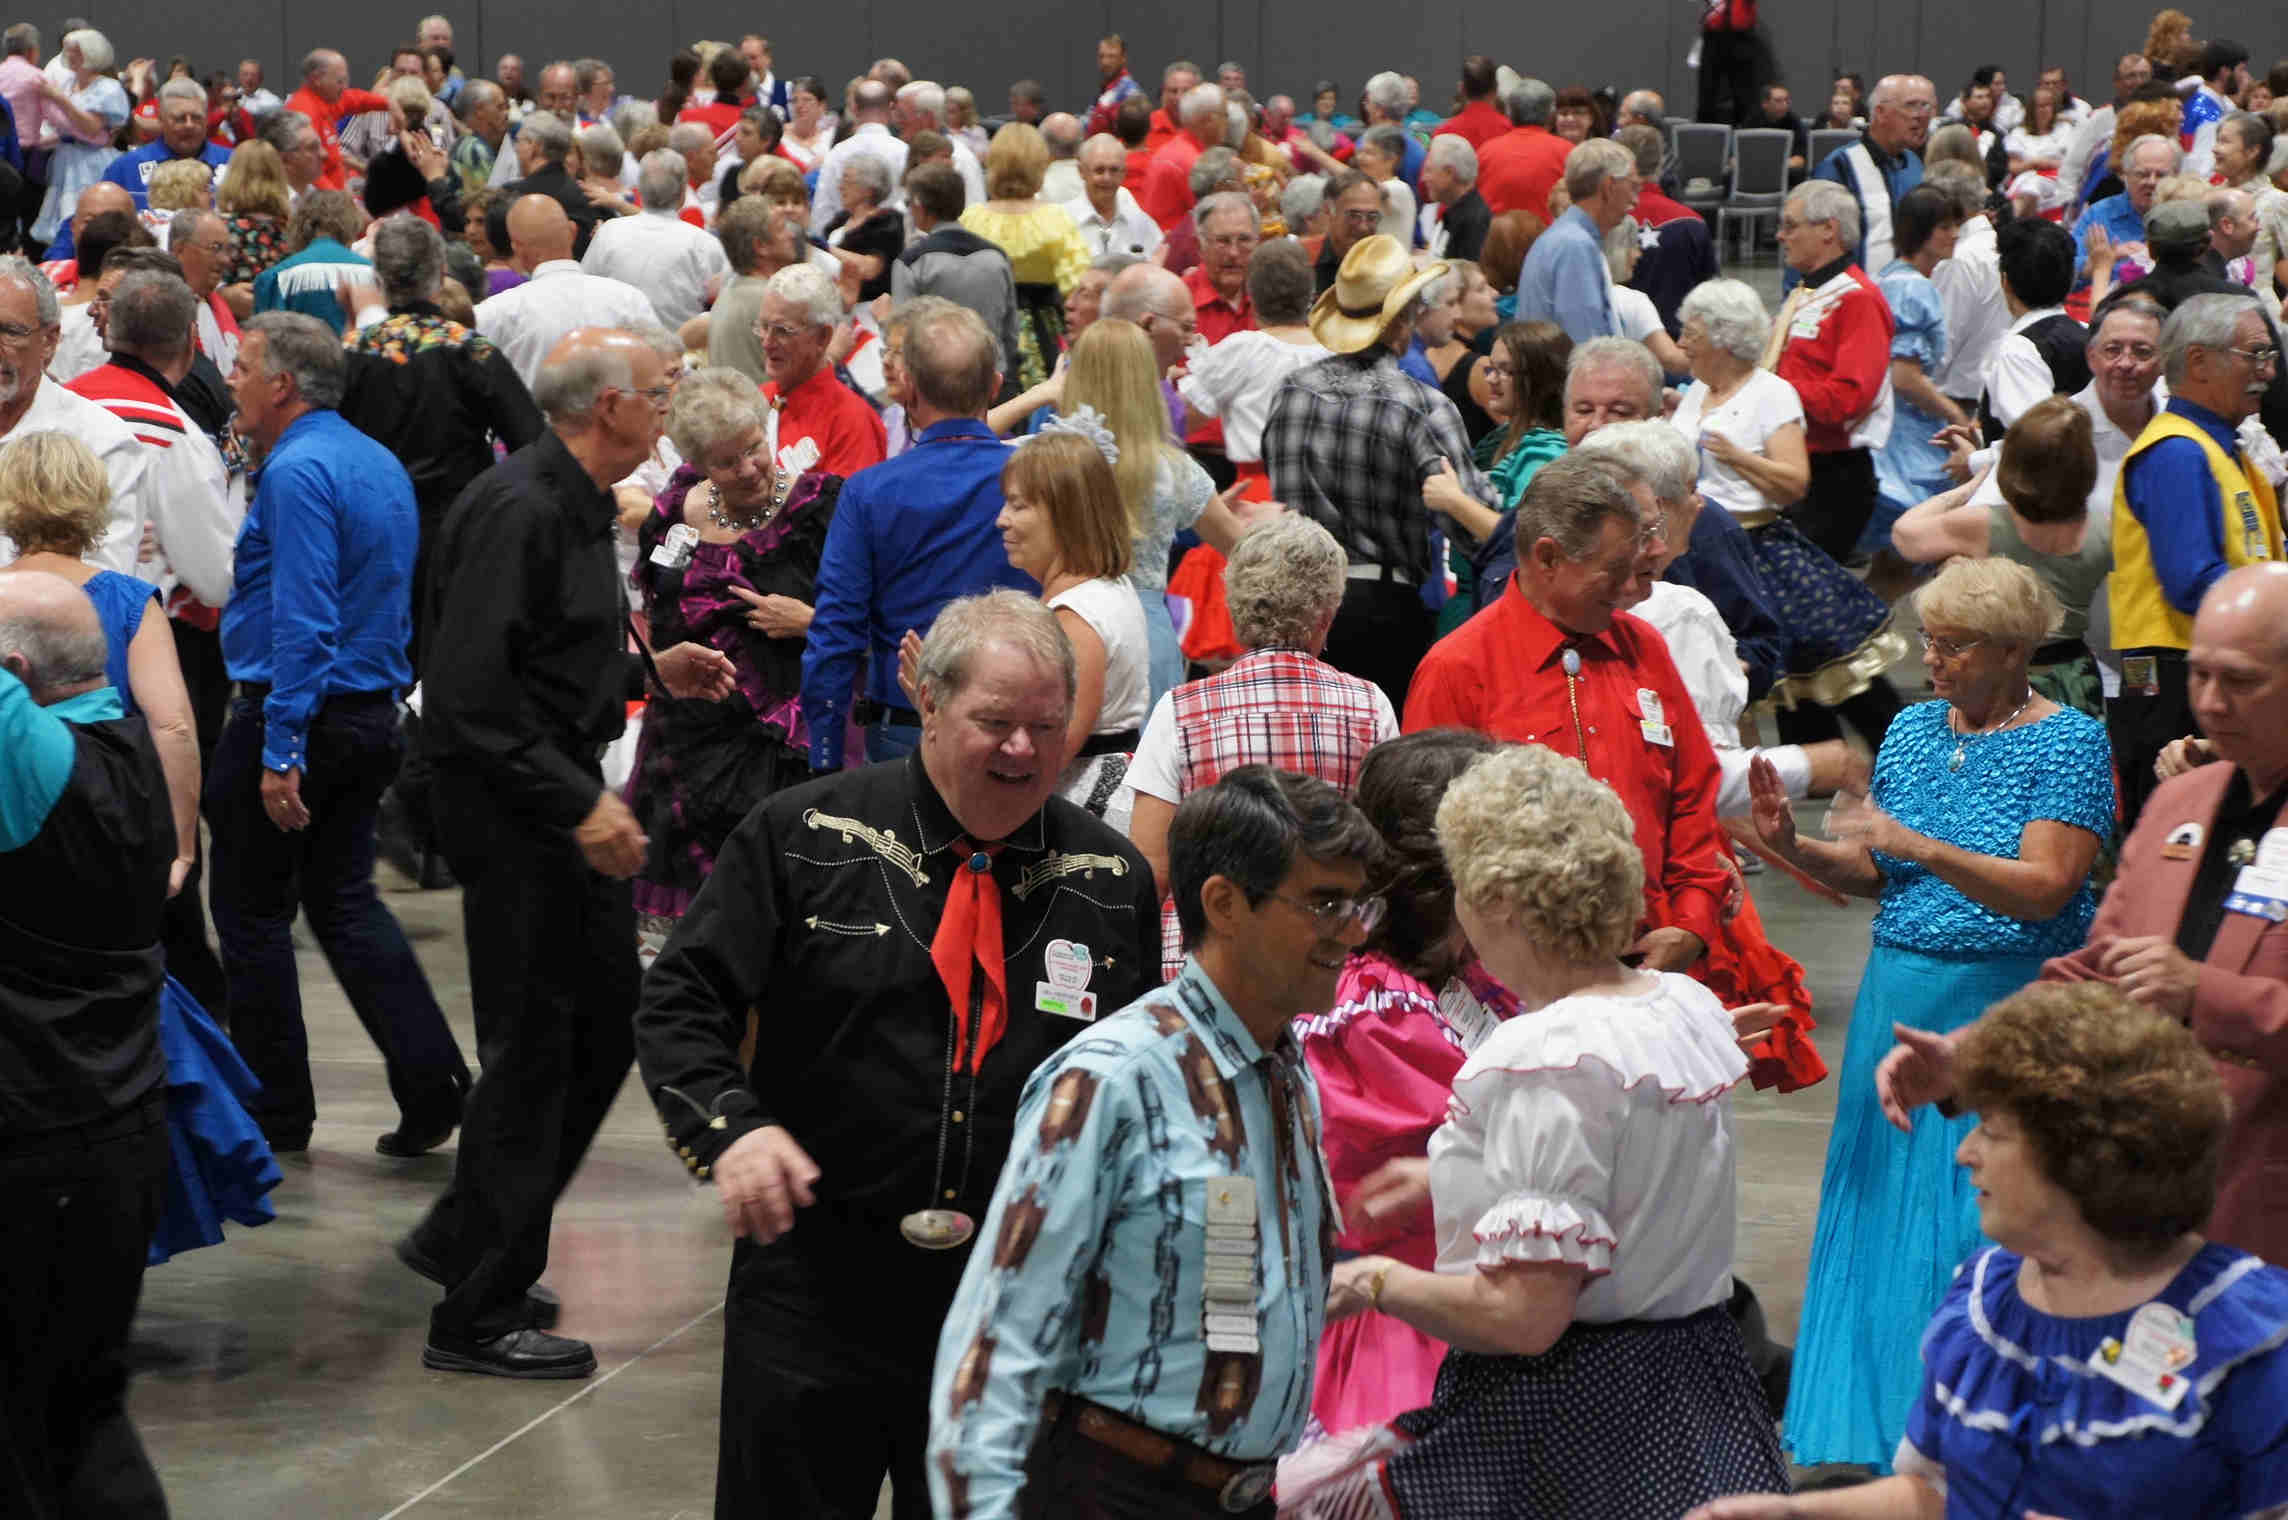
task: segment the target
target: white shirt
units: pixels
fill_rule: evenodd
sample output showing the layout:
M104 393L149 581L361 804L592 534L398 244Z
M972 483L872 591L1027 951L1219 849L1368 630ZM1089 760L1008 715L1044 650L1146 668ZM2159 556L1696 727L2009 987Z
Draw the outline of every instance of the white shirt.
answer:
M2116 120L2115 107L2107 105L2090 112L2079 122L2071 139L2060 167L2058 181L2069 199L2079 194L2085 176L2096 153L2110 144Z
M1641 343L1647 342L1654 332L1665 333L1665 327L1650 296L1632 287L1608 281L1610 296L1620 334Z
M1393 178L1379 184L1384 209L1377 229L1380 234L1392 237L1404 248L1411 249L1415 232L1416 202L1412 191L1400 180Z
M1106 662L1102 698L1092 734L1114 734L1141 729L1150 702L1148 637L1139 591L1125 579L1097 578L1077 585L1047 600L1048 607L1072 610L1102 642ZM1099 777L1111 755L1074 756L1060 779L1060 791L1067 799L1085 807L1098 789ZM1106 808L1105 821L1124 835L1127 831L1128 815ZM1124 798L1132 805L1133 794L1121 789L1107 803Z
M146 574L138 566L144 527L151 521L146 450L130 429L107 409L66 389L63 385L41 378L29 407L13 429L0 437L0 443L39 432L62 432L77 438L103 464L111 494L105 538L84 558L90 565L128 575ZM14 560L17 552L12 542L0 534L0 563Z
M226 463L212 439L173 402L162 399L95 402L129 428L147 464L142 489L159 554L137 563L135 574L165 588L179 583L208 606L225 606L232 590L234 545L244 516L244 499L234 492Z
M1802 427L1804 416L1801 401L1794 387L1768 371L1756 370L1722 407L1706 412L1710 388L1698 380L1687 389L1670 421L1698 449L1702 430L1711 428L1750 454L1763 455L1770 435L1791 423ZM1772 510L1775 505L1749 480L1701 448L1698 488L1708 501L1739 515L1756 515Z
M2023 125L2009 132L2005 140L2005 152L2009 155L2038 162L2062 162L2074 136L2076 124L2061 115L2054 118L2051 132L2037 135Z
M1996 230L1983 213L1962 223L1953 254L1934 267L1931 276L1944 308L1949 348L1944 360L1931 378L1941 393L1957 399L1975 399L1982 388L1988 360L2012 321L2000 288Z
M2022 335L2027 327L2063 312L2055 306L2031 311L2016 319L1996 346L1985 370L1983 389L1987 405L2005 430L2034 405L2057 392L2052 370L2031 341Z
M819 166L810 227L812 233L823 236L829 224L844 210L839 182L842 171L852 158L863 156L881 160L887 168L893 195L902 183L908 156L908 146L880 122L861 123L850 138L832 147ZM983 201L981 173L976 188L969 192L971 203ZM955 161L958 169L961 149L956 144Z
M1039 194L1039 199L1060 203L1085 195L1085 185L1076 159L1053 160L1046 169Z
M535 268L527 282L484 300L475 307L476 328L501 349L529 389L535 383L542 361L559 340L575 329L592 326L634 329L661 324L654 308L641 291L618 279L586 274L572 259L546 261Z
M1131 192L1123 186L1116 193L1114 213L1109 219L1099 213L1085 195L1062 202L1093 256L1120 253L1148 259L1164 240L1163 233L1149 215L1145 214Z
M108 357L103 340L94 327L91 302L62 306L59 315L59 336L56 350L45 371L50 379L60 386L107 363Z
M1453 1079L1454 1104L1427 1146L1441 1273L1459 1275L1520 1262L1569 1262L1587 1267L1573 1316L1580 1323L1682 1318L1728 1300L1736 1234L1737 1178L1729 1090L1746 1076L1747 1065L1719 999L1688 977L1670 973L1641 977L1637 994L1563 997L1533 1015L1493 1025Z
M1198 414L1222 419L1228 456L1235 464L1262 460L1262 435L1275 397L1286 379L1297 370L1331 355L1317 343L1294 345L1254 329L1234 332L1196 357L1176 385L1185 402Z
M1708 597L1692 588L1656 579L1646 600L1629 610L1661 632L1718 758L1721 779L1716 809L1720 816L1746 812L1750 806L1749 768L1755 753L1741 744L1738 722L1748 701L1748 685L1732 633Z
M960 136L949 134L952 165L963 181L967 205L981 205L988 199L982 165L975 151ZM893 192L898 190L903 172L893 182Z
M673 211L645 210L633 216L613 218L599 224L579 265L583 273L617 279L644 293L662 322L673 329L704 311L729 274L729 264L718 238L684 221Z
M2103 408L2094 381L2069 399L2090 417L2097 468L2094 484L2086 500L2090 516L2110 520L2114 503L2116 480L2124 457L2136 439L2113 424ZM2004 502L1996 471L1988 474L1968 499L1966 506L1986 507ZM1980 450L1971 457L1972 470L1984 469L1988 462L1999 462L2001 444L1989 450ZM2157 381L2151 399L2156 412L2167 402L2166 386Z

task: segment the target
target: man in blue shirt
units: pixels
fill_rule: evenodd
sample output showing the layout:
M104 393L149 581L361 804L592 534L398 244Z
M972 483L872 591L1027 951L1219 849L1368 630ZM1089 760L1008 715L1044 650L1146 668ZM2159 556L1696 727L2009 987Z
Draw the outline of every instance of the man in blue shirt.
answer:
M1522 267L1517 290L1517 321L1548 320L1561 326L1575 345L1620 333L1610 294L1611 281L1604 240L1632 211L1642 184L1632 152L1612 140L1593 138L1574 147L1567 157L1564 182L1573 205L1535 242Z
M207 164L217 180L229 160L229 150L209 142L207 134L208 99L204 88L190 79L174 79L161 86L157 100L161 133L157 140L114 159L105 171L104 178L129 190L138 212L148 209L148 186L152 172L161 164L178 159L197 159Z
M1855 260L1864 270L1878 271L1894 260L1891 217L1902 196L1923 181L1924 166L1918 152L1927 142L1935 108L1935 88L1929 79L1919 76L1885 76L1868 96L1869 120L1860 141L1833 151L1813 169L1811 177L1841 183L1861 204L1860 231ZM1783 273L1783 289L1791 291L1801 278L1791 267Z
M1025 1085L1012 1146L979 1237L940 1335L932 1391L928 1471L939 1514L990 1520L1043 1514L1271 1515L1272 1462L1296 1443L1307 1421L1339 1215L1321 1158L1319 1092L1292 1033L1292 1020L1332 1006L1342 965L1380 919L1385 904L1365 891L1383 846L1366 818L1326 782L1254 764L1185 799L1169 826L1170 879L1188 957L1179 977L1108 1018L1046 1060Z
M224 662L237 690L206 781L203 810L212 831L211 896L226 977L232 1038L263 1087L250 1109L277 1151L307 1150L315 1117L291 928L299 906L359 1019L381 1051L402 1120L375 1143L382 1155L414 1156L441 1144L457 1124L469 1074L419 963L372 883L378 805L401 760L397 697L409 685L410 585L419 524L410 479L396 458L337 414L348 361L339 339L314 317L269 312L247 322L230 380L240 431L263 462L236 549L233 589L220 626Z
M802 667L802 702L814 771L838 770L844 763L844 722L863 679L856 715L867 728L866 759L876 762L909 754L919 741L919 722L898 685L899 645L908 630L924 635L939 611L954 598L1000 587L1037 591L1030 578L1009 564L996 524L1003 502L1000 477L1010 451L982 421L1000 385L998 348L980 318L964 308L941 302L909 322L904 357L916 396L908 417L916 441L904 454L853 474L844 485L824 548Z
M2183 156L2178 144L2165 137L2150 134L2133 142L2125 152L2120 171L2125 192L2090 203L2073 225L2078 288L2089 285L2093 272L2093 250L2109 270L2125 258L2150 266L2153 260L2147 244L2145 222L2161 181L2177 171Z

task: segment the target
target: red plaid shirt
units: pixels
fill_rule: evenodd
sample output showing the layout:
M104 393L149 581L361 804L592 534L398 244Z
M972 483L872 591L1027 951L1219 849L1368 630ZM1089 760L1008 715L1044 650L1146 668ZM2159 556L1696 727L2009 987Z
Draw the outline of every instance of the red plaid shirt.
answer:
M1228 771L1256 762L1314 776L1349 794L1355 787L1365 755L1374 745L1397 735L1395 716L1376 686L1295 649L1267 648L1247 654L1221 673L1176 687L1170 693L1179 795L1215 785ZM1163 900L1163 972L1171 980L1183 962L1173 898Z

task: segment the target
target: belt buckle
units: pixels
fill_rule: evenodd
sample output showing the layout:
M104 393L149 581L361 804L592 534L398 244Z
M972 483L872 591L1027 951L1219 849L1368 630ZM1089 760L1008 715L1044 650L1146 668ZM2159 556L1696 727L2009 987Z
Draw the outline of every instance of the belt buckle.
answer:
M1218 1492L1218 1505L1227 1514L1243 1514L1264 1502L1272 1494L1276 1476L1276 1464L1264 1463L1245 1467L1227 1479Z

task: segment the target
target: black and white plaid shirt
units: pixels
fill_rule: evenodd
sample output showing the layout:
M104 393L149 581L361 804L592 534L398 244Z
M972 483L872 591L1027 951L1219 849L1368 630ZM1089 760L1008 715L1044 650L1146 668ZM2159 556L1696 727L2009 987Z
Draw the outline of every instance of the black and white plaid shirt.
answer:
M1360 354L1334 356L1294 372L1276 395L1265 430L1263 451L1275 498L1326 526L1354 563L1391 567L1419 586L1434 572L1429 536L1434 517L1422 500L1422 484L1443 461L1451 464L1463 489L1491 508L1500 508L1501 495L1477 468L1459 412L1450 399L1402 372L1388 348L1378 345Z

